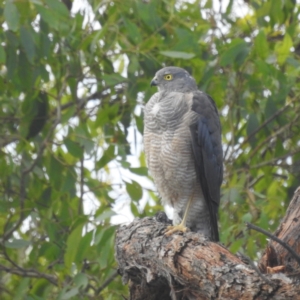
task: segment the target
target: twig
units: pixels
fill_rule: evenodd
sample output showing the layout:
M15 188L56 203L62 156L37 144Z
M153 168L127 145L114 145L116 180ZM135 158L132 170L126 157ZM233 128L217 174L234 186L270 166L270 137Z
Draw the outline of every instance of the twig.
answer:
M12 265L17 269L19 270L23 270L22 269L16 262L11 259L6 250L6 248L3 242L3 256L7 262L8 262Z
M6 247L3 247L3 254L6 260L7 261L11 263L14 267L15 268L10 268L3 265L0 265L0 271L5 271L12 274L18 275L22 277L41 278L43 278L47 280L52 283L52 284L57 286L58 284L57 280L55 276L39 272L34 269L25 269L21 267L15 262L10 258L6 251Z
M24 154L25 156L24 152L22 155L21 162L21 167L20 186L20 194L19 198L20 208L20 213L18 221L8 230L7 231L5 230L3 234L2 240L3 246L5 242L7 240L8 240L15 230L17 230L22 223L25 217L24 212L24 204L26 196L25 180L27 172L26 174L24 171ZM6 223L5 228L6 228L9 223L10 218L9 218Z
M249 158L251 160L259 149L265 144L276 137L278 138L278 135L282 133L293 126L297 121L298 123L299 115L298 113L293 120L281 127L277 130L271 134L259 144L251 151ZM286 137L285 138L286 140Z
M267 165L274 165L278 160L282 160L288 157L291 157L296 154L300 152L300 148L297 149L289 152L284 155L274 158L268 161L264 161L255 165L251 166L250 169L260 168Z
M54 276L43 273L38 272L35 270L27 269L19 268L21 267L15 268L9 268L2 265L0 265L0 270L12 274L18 275L22 277L41 278L43 278L47 280L52 283L52 284L57 286L57 280Z
M95 294L97 295L107 286L118 276L118 271L114 271L110 277L106 279L102 285L96 290Z
M276 237L276 236L261 228L257 226L250 223L246 223L246 225L248 229L252 229L257 231L265 235L278 243L288 251L295 259L299 265L300 267L300 257L288 244L284 242L280 239Z
M245 144L258 132L264 127L268 124L278 116L282 113L288 108L289 108L292 103L296 101L296 98L294 98L294 99L281 108L277 111L271 116L261 124L261 125L248 135L246 139L241 143L240 148Z
M62 97L63 91L65 84L64 85L58 96L58 106L56 112L56 118L53 123L52 126L47 135L43 141L38 151L37 156L33 162L29 167L25 169L24 162L24 152L22 155L21 165L20 186L20 215L18 220L8 231L4 232L2 242L4 243L21 224L23 221L25 217L24 212L24 203L26 196L25 181L27 174L31 172L34 168L38 162L43 153L50 138L57 125L60 123L61 117L61 111L60 98Z
M80 193L78 207L78 213L79 215L83 213L83 205L84 187L84 155L83 155L80 160Z
M294 103L297 99L295 96L289 103L288 103L276 112L266 120L257 128L247 136L247 137L243 142L239 144L237 148L232 147L235 145L228 145L225 154L224 158L225 157L229 156L227 160L230 160L233 154L238 152L248 143L250 139L254 136L262 129L277 117L280 115ZM254 155L261 147L263 145L270 140L275 137L288 128L298 119L298 115L296 113L296 117L290 122L284 126L282 127L274 133L270 135L263 141L257 146L255 148L250 154L250 158L254 156ZM229 149L233 149L229 155L228 154L229 150Z

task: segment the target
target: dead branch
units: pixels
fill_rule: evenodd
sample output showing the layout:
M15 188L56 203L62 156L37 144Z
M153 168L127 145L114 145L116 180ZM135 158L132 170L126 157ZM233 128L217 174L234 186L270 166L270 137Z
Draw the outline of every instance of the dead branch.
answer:
M213 299L300 299L300 287L295 282L295 278L291 279L283 274L268 274L264 276L269 280L264 280L253 268L231 253L221 245L207 240L197 233L189 232L183 234L175 234L168 237L163 234L167 224L158 221L153 217L148 217L140 220L136 220L127 226L120 227L116 236L116 256L119 266L119 272L122 276L124 283L128 283L130 291L130 299L139 300Z
M285 216L281 222L277 230L275 231L274 236L275 236L287 245L294 250L294 251L299 257L300 251L300 188L299 186L295 193L293 198L290 203ZM262 272L268 273L273 273L274 269L279 267L283 268L286 274L292 274L299 273L300 269L299 264L296 257L287 249L274 240L271 240L268 245L262 258L259 263L259 267Z

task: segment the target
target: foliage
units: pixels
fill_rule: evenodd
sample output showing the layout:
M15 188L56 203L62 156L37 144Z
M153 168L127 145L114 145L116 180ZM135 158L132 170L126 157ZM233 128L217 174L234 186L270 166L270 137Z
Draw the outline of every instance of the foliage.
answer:
M50 0L24 1L7 0L1 4L0 85L0 145L0 200L1 249L0 264L1 278L0 299L119 299L128 293L116 271L113 248L116 226L110 222L116 204L127 199L131 212L136 216L152 215L161 208L156 196L147 186L144 155L137 150L143 128L141 107L154 91L149 88L149 81L162 65L175 65L189 69L199 84L199 88L208 93L215 99L220 112L223 131L225 170L220 216L221 240L233 251L242 251L253 257L266 245L266 239L259 234L246 232L244 222L249 221L271 231L276 228L298 183L300 171L299 165L299 69L299 5L292 0L281 1L263 0L244 1L231 0L226 7L216 9L217 1L141 1L137 0L93 1L82 3L79 10L69 1ZM132 153L136 156L138 164L132 164ZM114 177L120 178L117 185ZM141 198L147 204L141 205Z

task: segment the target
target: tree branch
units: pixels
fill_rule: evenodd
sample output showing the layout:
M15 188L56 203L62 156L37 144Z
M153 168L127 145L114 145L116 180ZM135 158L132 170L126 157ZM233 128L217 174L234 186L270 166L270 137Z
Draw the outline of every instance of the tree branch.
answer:
M57 281L56 277L51 275L39 272L34 269L30 270L21 268L9 268L5 266L1 265L0 266L0 270L12 274L18 275L22 277L42 278L43 278L47 280L53 284L56 285L58 284Z
M252 132L248 135L246 139L241 143L239 149L238 147L237 151L242 148L245 144L247 144L252 137L253 137L262 129L286 110L288 108L296 101L298 100L298 97L296 97L290 101L285 105L279 109L271 116L266 120Z
M95 292L96 295L99 295L101 291L105 288L118 276L118 272L116 271L114 271L103 283Z
M120 227L117 232L115 250L120 272L124 282L129 284L131 299L160 300L191 299L294 299L300 292L300 287L293 285L291 280L283 274L279 276L278 274L266 275L267 281L260 277L257 272L239 258L231 253L225 248L219 244L208 241L202 236L196 233L188 232L182 235L176 234L168 237L163 234L167 224L158 222L155 218L148 217L141 220L136 220L127 226ZM267 283L272 281L272 285Z
M261 228L250 223L246 223L246 226L250 229L256 230L257 231L265 235L274 241L275 241L278 243L288 251L290 252L292 256L293 256L300 266L300 258L297 254L289 245L278 238L272 234L271 234L267 231Z
M286 214L282 220L281 223L276 231L273 235L284 243L295 252L299 259L300 249L300 188L299 186L295 193L293 198L290 203L288 208ZM261 271L266 272L272 272L280 267L284 269L285 273L290 274L294 274L300 271L299 261L292 252L277 241L271 240L268 245L258 265Z

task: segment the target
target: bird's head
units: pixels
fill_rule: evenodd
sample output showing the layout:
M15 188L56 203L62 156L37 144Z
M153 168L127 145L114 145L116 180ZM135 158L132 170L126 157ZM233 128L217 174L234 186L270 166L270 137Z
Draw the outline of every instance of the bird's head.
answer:
M159 91L180 92L184 93L193 91L197 89L197 85L193 77L185 70L181 68L177 67L169 66L171 67L166 67L158 71L154 77L151 82L151 86L157 86Z

